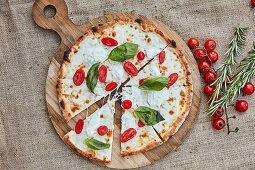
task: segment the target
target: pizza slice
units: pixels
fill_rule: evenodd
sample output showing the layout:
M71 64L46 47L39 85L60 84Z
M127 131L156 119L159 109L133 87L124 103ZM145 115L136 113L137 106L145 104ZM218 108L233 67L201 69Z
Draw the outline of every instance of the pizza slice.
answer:
M115 102L116 101L112 100L100 108L91 115L87 117L84 121L81 118L77 123L75 129L66 134L64 137L65 142L69 145L74 149L84 156L90 159L109 163L111 160L111 156L112 148L114 121L115 106Z

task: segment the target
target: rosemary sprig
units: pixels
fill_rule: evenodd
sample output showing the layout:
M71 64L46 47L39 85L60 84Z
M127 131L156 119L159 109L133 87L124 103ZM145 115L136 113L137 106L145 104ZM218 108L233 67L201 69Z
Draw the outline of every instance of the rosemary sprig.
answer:
M211 84L214 85L215 83L215 90L211 98L209 105L209 115L211 115L215 112L212 112L217 110L216 106L214 105L220 94L222 89L223 83L226 89L226 81L227 83L229 81L228 76L229 75L231 75L231 65L236 64L236 57L240 55L240 52L242 48L243 45L244 47L246 40L246 33L249 28L245 27L245 28L240 27L236 27L235 30L234 36L230 43L230 47L228 51L226 53L227 58L225 62L219 67L218 71L222 72L221 73L221 74L215 81L215 82Z

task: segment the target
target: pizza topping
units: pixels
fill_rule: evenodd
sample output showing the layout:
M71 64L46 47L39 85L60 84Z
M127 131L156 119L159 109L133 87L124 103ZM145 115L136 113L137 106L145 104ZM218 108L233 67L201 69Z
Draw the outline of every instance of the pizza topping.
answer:
M166 77L156 77L158 78L153 78L144 80L139 86L138 88L142 90L155 91L160 91L169 83L170 79Z
M118 85L116 82L112 82L108 84L105 88L106 91L113 91Z
M159 54L159 63L162 64L164 62L165 58L165 51L161 51Z
M124 100L122 103L122 107L125 109L130 109L132 106L132 101L130 100Z
M157 110L152 109L148 107L143 106L139 106L135 111L135 113L142 122L143 123L148 126L152 126L160 122L161 121L165 120L160 114Z
M138 122L138 126L140 127L144 127L145 125L140 119Z
M123 133L120 137L121 144L122 143L124 143L128 141L136 136L137 132L134 128L130 128L125 131Z
M85 144L90 148L95 150L99 150L108 149L110 146L110 144L107 144L97 140L96 139L92 139L86 138L84 141Z
M138 60L144 60L145 56L144 52L140 51L137 55Z
M144 78L139 80L139 85L141 85L144 81L148 79L149 78Z
M87 86L89 90L93 93L94 93L94 90L97 84L98 78L98 69L100 62L93 64L89 70L88 73L86 81Z
M134 65L130 62L126 62L124 65L124 69L129 75L133 76L137 76L138 72L137 68L134 66L136 65Z
M104 45L109 46L111 47L119 45L118 44L118 43L115 39L108 37L106 37L101 40L101 41Z
M107 69L105 65L104 65L100 66L100 68L98 70L98 77L100 82L104 83L106 81L107 75Z
M171 78L170 79L167 85L169 87L173 85L178 79L178 74L177 73L173 73L167 78Z
M108 133L109 130L107 126L103 125L97 128L98 135L99 134L101 136L103 136Z
M75 130L76 134L80 134L81 133L83 129L84 123L83 119L79 119L77 123L76 122Z
M73 82L76 86L80 86L83 82L85 78L85 74L84 70L80 69L76 71L73 77Z

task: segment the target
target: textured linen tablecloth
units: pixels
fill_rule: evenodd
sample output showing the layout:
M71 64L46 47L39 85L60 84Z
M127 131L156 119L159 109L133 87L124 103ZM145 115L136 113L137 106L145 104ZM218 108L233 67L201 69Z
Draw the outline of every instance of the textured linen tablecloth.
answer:
M0 169L105 169L94 164L78 155L65 145L56 132L49 119L45 102L45 82L50 62L60 42L60 38L55 32L39 28L33 21L31 13L34 0L0 0ZM255 39L255 8L251 8L250 0L131 0L66 0L69 10L69 16L75 24L81 24L96 17L109 13L124 12L133 12L158 19L173 29L186 41L191 37L197 37L202 45L208 39L214 39L217 43L216 50L219 54L219 60L216 65L217 68L224 60L224 54L227 49L236 26L247 26L251 28L247 37L247 43L238 62L243 58L252 47L252 43ZM208 106L206 102L208 98L202 93L201 105L198 117L193 128L189 133L183 143L174 151L162 159L142 169L255 169L255 96L239 97L249 102L249 110L245 113L237 113L231 108L228 113L237 115L237 119L231 121L231 128L239 127L240 131L236 134L227 135L226 131L215 131L211 126L211 120L206 111Z

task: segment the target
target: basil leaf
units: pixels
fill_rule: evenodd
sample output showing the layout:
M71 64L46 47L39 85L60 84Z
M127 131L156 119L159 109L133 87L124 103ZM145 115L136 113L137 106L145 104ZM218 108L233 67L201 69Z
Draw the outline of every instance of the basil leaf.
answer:
M135 113L138 117L145 125L150 126L154 125L161 121L165 120L160 114L158 111L145 106L139 106L135 111Z
M93 64L90 68L88 72L87 78L86 79L86 83L89 90L93 93L94 93L94 90L97 84L98 78L98 69L100 62Z
M159 91L163 89L168 83L170 79L166 77L156 77L158 78L154 78L148 79L146 80L141 83L138 88L142 90L155 91Z
M86 138L84 141L86 145L90 148L95 150L99 150L108 149L110 146L110 144L107 144L102 142L95 139L92 139Z
M138 50L138 45L133 43L127 42L113 49L110 53L107 59L109 59L115 61L124 61L128 59L132 58L137 54Z

